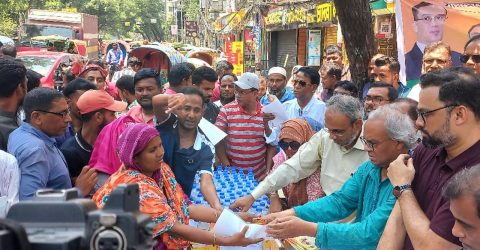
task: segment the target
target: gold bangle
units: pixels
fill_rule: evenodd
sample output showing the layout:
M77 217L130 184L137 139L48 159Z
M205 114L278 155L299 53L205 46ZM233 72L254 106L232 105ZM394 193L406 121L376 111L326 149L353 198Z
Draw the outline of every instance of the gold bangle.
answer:
M216 209L214 209L215 219L216 221L218 218L218 214Z
M214 231L213 233L213 244L215 247L216 243L216 236Z

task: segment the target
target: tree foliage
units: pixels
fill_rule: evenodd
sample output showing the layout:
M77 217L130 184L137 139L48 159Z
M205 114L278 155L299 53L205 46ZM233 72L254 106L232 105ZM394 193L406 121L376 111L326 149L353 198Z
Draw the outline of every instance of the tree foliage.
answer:
M162 40L164 35L164 30L163 26L165 20L163 0L6 0L2 0L0 3L0 35L15 36L20 20L24 18L29 8L33 8L53 10L75 9L79 12L86 13L98 16L99 20L99 29L101 34L106 37L118 37L116 38L130 37L134 34L140 34L144 37L153 40Z

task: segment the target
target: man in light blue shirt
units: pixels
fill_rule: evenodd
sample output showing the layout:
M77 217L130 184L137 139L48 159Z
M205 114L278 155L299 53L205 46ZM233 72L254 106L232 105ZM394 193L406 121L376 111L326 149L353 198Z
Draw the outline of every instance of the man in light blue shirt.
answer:
M33 197L38 189L46 188L61 189L71 188L72 185L64 156L59 149L56 142L55 137L63 134L71 120L70 113L66 99L61 92L48 88L37 88L26 94L23 106L27 120L18 128L11 133L8 144L8 152L16 157L20 170L21 177L19 195L20 200L24 200ZM77 187L82 194L88 194L96 182L96 171L85 166L77 180Z
M364 143L370 159L361 165L348 181L343 185L341 189L325 197L285 211L268 215L266 218L269 222L266 232L276 238L282 239L300 236L308 236L315 237L315 245L321 249L375 249L384 229L386 222L395 203L395 199L392 192L393 188L387 176L387 169L390 163L396 159L398 155L407 153L409 149L416 145L416 130L410 118L406 115L388 105L379 108L371 113L364 126L364 136L360 138ZM346 224L330 223L343 219L353 213L356 209L357 213L355 222Z
M113 43L112 46L112 48L107 52L106 61L107 64L121 64L123 60L123 53L121 49L119 47L118 43Z
M283 103L283 106L288 118L289 119L302 118L306 118L314 131L318 131L324 127L324 119L326 108L325 103L317 99L314 94L320 83L320 75L316 69L309 67L302 67L297 72L294 81L294 91L295 99L290 100ZM266 130L265 135L267 143L274 145L278 144L278 137L280 133L280 127L270 127L265 123ZM264 122L274 119L273 119L264 118Z
M272 67L268 73L267 79L268 93L260 98L260 102L262 106L268 105L271 102L267 96L272 95L276 96L278 100L282 103L286 102L295 98L292 89L287 88L287 73L285 69L281 67Z

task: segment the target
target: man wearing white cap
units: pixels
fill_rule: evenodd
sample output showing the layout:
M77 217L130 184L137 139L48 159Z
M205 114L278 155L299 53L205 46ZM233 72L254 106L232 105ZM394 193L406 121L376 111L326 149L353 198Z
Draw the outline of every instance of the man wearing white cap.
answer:
M287 73L285 69L281 67L272 67L268 73L267 82L268 86L268 90L267 94L263 96L260 100L262 106L266 105L270 103L268 96L270 94L276 96L281 103L291 100L295 98L293 91L289 88L286 88L287 82Z
M260 180L264 178L266 174L265 158L266 156L266 147L264 135L265 129L260 104L257 100L257 96L260 82L258 76L252 73L243 73L235 83L235 94L236 100L226 105L221 109L216 121L215 125L227 133L227 137L216 145L216 153L222 166L235 166L241 168L252 168L256 179Z

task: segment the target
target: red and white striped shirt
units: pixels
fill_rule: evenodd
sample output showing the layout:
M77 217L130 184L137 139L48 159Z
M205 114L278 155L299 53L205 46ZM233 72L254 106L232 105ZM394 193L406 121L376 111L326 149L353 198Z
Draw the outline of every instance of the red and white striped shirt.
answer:
M257 111L253 114L246 113L242 107L235 101L234 101L221 108L221 109L216 121L215 125L227 133L226 142L226 152L231 164L240 168L252 168L256 179L262 179L266 174L266 164L265 160L266 156L266 146L264 134L265 130L263 120L263 114L261 111L261 106L259 102L257 102Z

